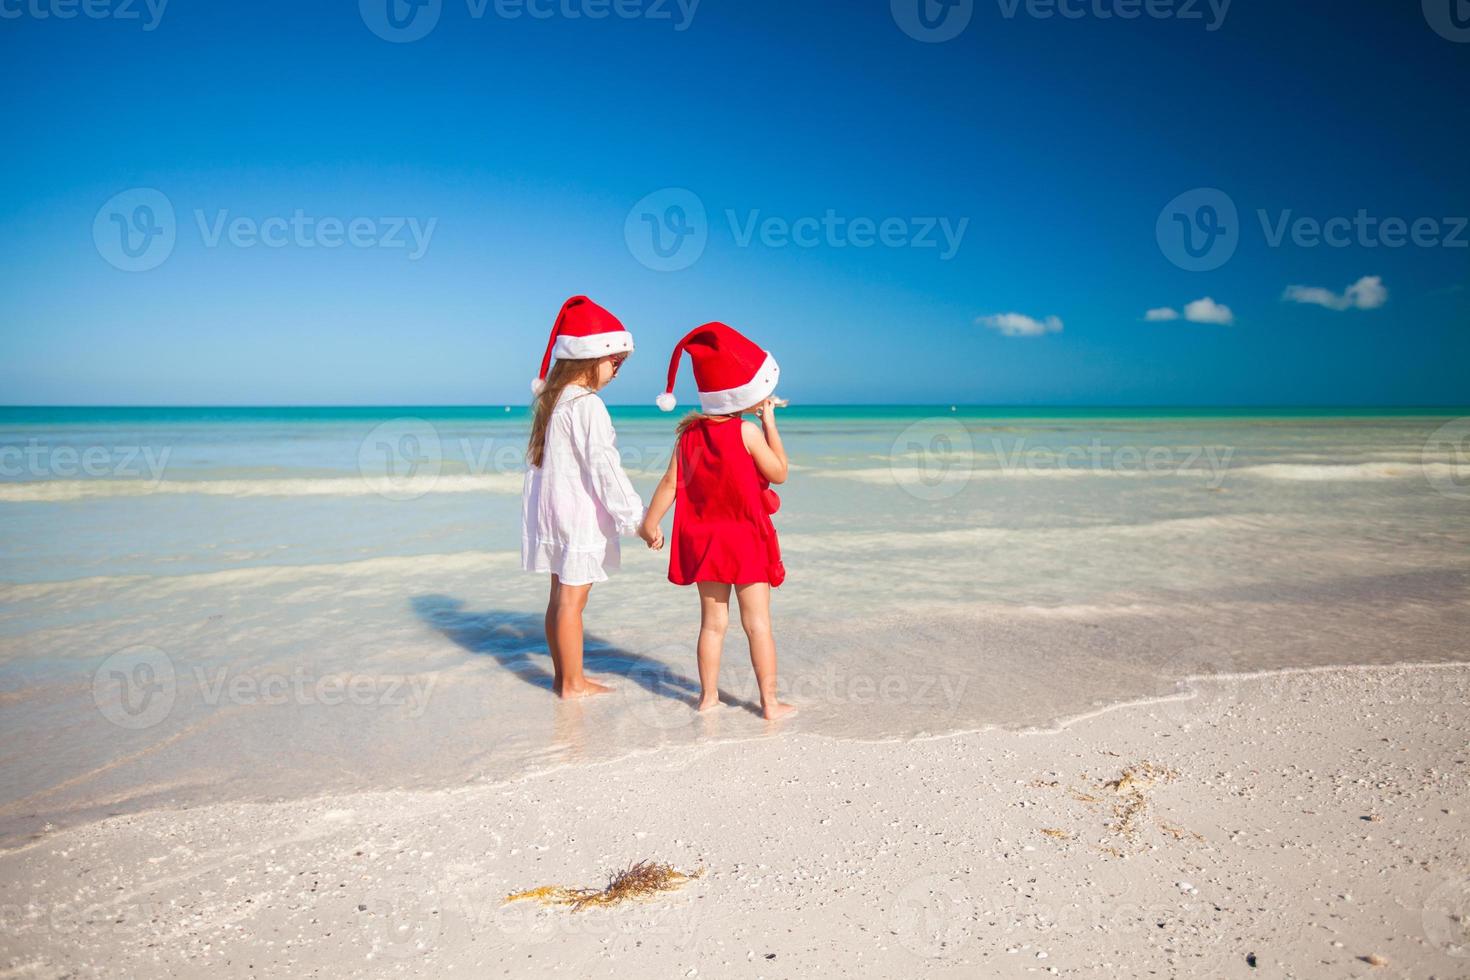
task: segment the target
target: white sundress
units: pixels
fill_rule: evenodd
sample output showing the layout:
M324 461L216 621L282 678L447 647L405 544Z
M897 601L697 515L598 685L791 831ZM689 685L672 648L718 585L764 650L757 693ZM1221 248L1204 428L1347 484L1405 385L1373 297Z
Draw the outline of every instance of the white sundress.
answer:
M522 569L528 572L557 575L565 585L583 585L608 581L608 571L620 568L620 536L637 534L646 510L622 468L612 421L604 403L591 389L573 384L564 390L548 422L542 467L528 467L523 484L522 538Z

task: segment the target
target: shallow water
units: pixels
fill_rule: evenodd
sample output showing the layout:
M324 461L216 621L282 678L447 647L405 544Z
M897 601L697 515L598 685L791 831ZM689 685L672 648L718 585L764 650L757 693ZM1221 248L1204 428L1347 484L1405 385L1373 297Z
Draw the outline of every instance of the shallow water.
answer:
M730 634L722 677L731 707L708 717L691 712L696 599L663 581L665 559L626 541L624 571L592 594L588 665L620 693L580 706L554 702L540 633L546 583L518 572L518 514L524 410L0 410L0 732L0 833L12 840L46 825L147 806L376 787L450 785L704 740L768 736L773 731L749 710L755 691L738 627ZM790 577L774 603L784 692L802 711L780 727L845 738L902 738L995 726L1039 727L1138 698L1177 695L1184 677L1314 665L1470 660L1470 410L1384 414L1049 412L936 408L790 409L781 424L795 467L777 520ZM613 409L627 466L645 497L668 459L672 418L645 409Z

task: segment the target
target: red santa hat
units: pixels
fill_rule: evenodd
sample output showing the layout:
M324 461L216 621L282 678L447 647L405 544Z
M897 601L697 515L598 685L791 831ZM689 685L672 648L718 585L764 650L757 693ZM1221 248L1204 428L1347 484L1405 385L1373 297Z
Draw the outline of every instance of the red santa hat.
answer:
M678 404L673 393L682 354L687 351L693 364L693 371L699 391L701 410L707 414L730 414L750 408L770 396L777 386L780 370L774 357L734 329L722 323L712 322L697 328L683 338L673 352L668 373L666 391L655 401L661 410L670 411Z
M553 359L591 359L622 353L631 353L634 349L633 337L614 315L585 296L573 296L562 306L552 330L538 376L531 384L532 394L541 394Z

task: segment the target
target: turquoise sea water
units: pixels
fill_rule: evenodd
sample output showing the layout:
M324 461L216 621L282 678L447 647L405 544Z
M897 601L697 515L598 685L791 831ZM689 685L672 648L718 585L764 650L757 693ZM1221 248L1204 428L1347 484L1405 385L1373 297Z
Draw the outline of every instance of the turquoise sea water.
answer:
M0 408L0 733L0 833L20 836L43 824L138 807L393 785L451 785L691 742L776 735L744 707L755 693L739 630L731 634L722 677L733 707L709 719L690 712L696 600L663 580L665 558L626 541L623 571L592 594L588 667L620 689L616 696L581 706L551 700L540 620L547 584L518 570L519 500L527 410L516 408ZM790 576L774 603L783 689L803 710L785 729L848 738L900 738L993 726L1035 727L1132 699L1179 696L1187 676L1300 666L1465 659L1470 612L1470 409L1133 409L795 406L780 416L794 468L777 519ZM664 469L678 413L613 405L625 466L645 496ZM1179 724L1208 723L1177 703Z

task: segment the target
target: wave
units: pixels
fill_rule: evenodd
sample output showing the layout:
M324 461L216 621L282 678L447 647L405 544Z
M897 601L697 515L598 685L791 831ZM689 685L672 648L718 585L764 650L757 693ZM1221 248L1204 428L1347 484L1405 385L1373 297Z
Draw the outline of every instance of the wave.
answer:
M143 587L164 594L182 588L241 587L305 581L326 577L354 579L399 579L413 575L495 571L517 567L518 553L509 551L466 551L369 558L352 561L293 565L263 565L171 575L129 574L26 583L0 583L0 602L31 600L77 591L91 594L108 587Z
M1367 462L1333 463L1282 462L1213 468L1204 466L1155 468L1111 466L1088 467L1026 466L997 468L933 467L928 472L912 466L814 470L802 475L847 480L879 486L948 488L972 480L1080 479L1092 477L1143 478L1169 477L1199 479L1219 484L1237 476L1288 481L1357 481L1419 479L1470 486L1470 465L1442 460L1397 459Z
M1171 537L1234 533L1278 533L1284 526L1300 526L1300 519L1275 518L1264 515L1213 515L1192 517L1172 517L1135 522L1018 528L975 526L960 526L929 530L837 531L801 534L783 538L783 551L796 556L911 551L930 552L941 549L972 549L976 547L1008 547L1034 549L1046 546L1076 547L1101 540L1134 539L1165 541Z
M449 474L419 477L409 480L391 480L378 476L260 479L184 480L63 480L0 484L0 501L13 503L62 502L95 498L190 494L239 498L274 497L336 497L383 496L389 499L410 499L429 494L446 493L483 493L518 494L522 492L523 474L516 472L483 474Z
M1053 466L958 469L951 471L941 469L932 474L922 473L915 467L813 470L808 475L832 479L845 479L874 485L921 486L940 487L969 480L1004 479L1070 479L1094 477L1144 478L1153 477L1179 477L1210 480L1218 480L1228 471L1203 468L1173 468L1153 470L1140 468L1106 467L1089 468Z
M1372 462L1348 464L1300 464L1278 463L1247 466L1234 470L1233 474L1270 479L1292 481L1358 481L1416 479L1452 481L1470 486L1470 466L1441 462L1405 463Z

